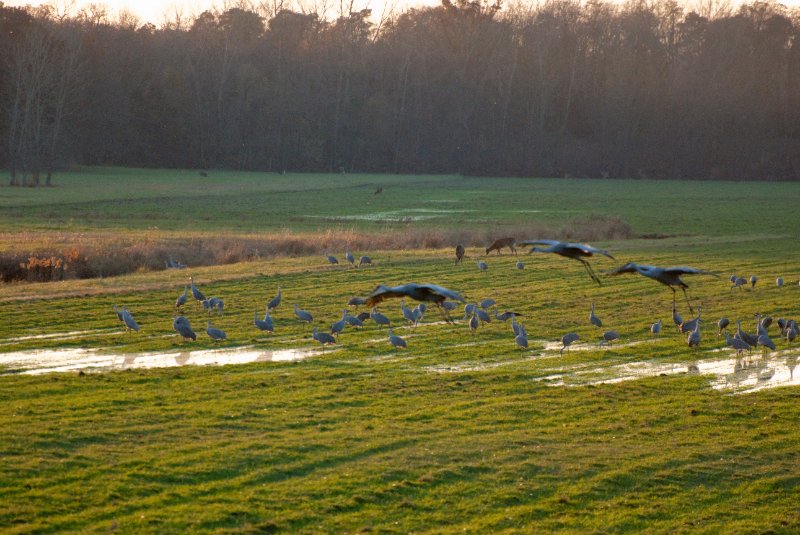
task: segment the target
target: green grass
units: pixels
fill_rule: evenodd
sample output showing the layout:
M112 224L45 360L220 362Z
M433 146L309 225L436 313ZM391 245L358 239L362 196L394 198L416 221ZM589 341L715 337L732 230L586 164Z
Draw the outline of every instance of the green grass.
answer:
M0 225L6 230L159 229L165 231L212 231L261 232L282 230L313 231L333 225L346 225L361 229L407 228L409 224L435 228L474 228L492 224L511 229L535 222L558 224L569 218L582 218L593 215L621 216L639 233L710 235L790 234L800 221L800 214L793 208L800 195L799 183L771 183L498 178L439 176L278 174L211 171L206 179L194 171L91 168L56 176L54 188L0 188ZM372 195L377 186L385 188L381 195Z
M423 326L395 328L409 342L408 352L394 352L379 329L345 330L337 350L299 362L26 376L0 375L0 529L4 532L464 532L797 532L800 527L798 503L800 388L788 387L740 395L711 388L707 377L685 374L612 384L553 386L545 379L561 366L603 370L612 365L645 361L682 365L723 355L713 324L722 315L742 320L751 332L754 312L797 318L800 249L796 245L796 210L787 210L795 185L498 180L495 190L484 180L428 176L427 182L476 185L432 192L464 200L477 190L490 193L482 218L517 217L501 212L504 197L558 210L619 215L639 233L660 232L687 236L602 243L619 259L711 269L723 277L688 277L691 297L703 306L703 340L700 352L691 352L670 324L670 291L637 275L609 278L598 288L578 263L548 255L525 256L526 270L516 271L513 257L490 258L487 274L474 267L475 247L463 266L452 266L452 250L370 251L376 266L361 270L328 267L319 257L291 258L191 269L204 292L226 300L226 314L213 322L230 336L222 346L276 349L312 346L308 330L292 318L292 302L312 312L320 329L338 320L349 296L367 294L377 283L435 282L460 291L471 300L493 296L503 309L522 311L532 350L516 350L509 325L493 323L471 336L465 324L443 325L432 308ZM198 331L198 342L183 344L171 330L171 308L188 275L187 271L137 273L117 278L0 286L0 352L77 346L125 354L215 347L202 331L204 316L193 302L184 311ZM616 348L568 352L561 358L541 347L573 329L585 340L598 341L600 332L588 324L589 302L597 302L597 314L627 342L646 340L650 323L661 317L666 324L661 340ZM333 187L340 179L385 184L383 203L402 181L422 181L420 177L318 177L288 186L300 190L328 188L323 198L348 197ZM252 326L253 306L260 310L280 285L284 301L275 314L276 334L261 337ZM47 204L79 205L80 195L69 190L66 176L52 191L0 189L0 195L53 195ZM128 305L144 331L124 335L110 305ZM760 276L756 290L729 291L729 274ZM268 199L270 177L230 174ZM55 224L31 215L5 222L22 232ZM90 330L69 340L11 338ZM200 231L223 231L231 223L215 215ZM81 179L98 199L106 194L88 171ZM546 196L511 194L514 187L551 190ZM130 171L134 182L162 176L164 172ZM87 226L113 229L123 221L99 218ZM415 191L396 205L412 208L424 193ZM398 301L381 307L399 326ZM123 206L145 224L139 200ZM249 203L238 208L248 221L259 216ZM618 265L603 257L592 262L597 271ZM733 200L753 190L752 207ZM670 187L694 194L684 203ZM180 197L178 180L163 185ZM780 273L788 285L776 289L773 279ZM186 183L196 187L200 178L186 172ZM267 228L279 219L264 209ZM194 218L192 210L178 221L187 226ZM568 199L589 196L577 209ZM784 210L751 210L771 204Z

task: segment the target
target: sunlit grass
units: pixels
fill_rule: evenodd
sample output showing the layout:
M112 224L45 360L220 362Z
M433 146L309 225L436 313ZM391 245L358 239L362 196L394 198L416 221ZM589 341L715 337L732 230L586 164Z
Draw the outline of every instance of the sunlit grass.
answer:
M378 283L433 282L460 292L471 302L490 296L504 309L520 312L531 341L528 352L516 348L509 324L493 322L472 335L457 310L455 325L444 324L433 306L420 327L404 326L396 299L381 307L408 342L408 351L393 351L383 330L368 322L364 330L345 329L335 352L295 362L23 376L0 368L0 458L0 528L5 532L356 532L539 532L560 530L574 532L796 532L800 527L797 501L800 389L791 386L742 395L711 388L708 377L683 373L612 384L553 386L547 378L560 368L596 369L599 380L612 365L646 361L686 365L721 354L714 324L721 315L740 320L752 332L755 311L782 317L798 317L800 250L787 237L795 211L747 228L749 209L715 207L697 211L698 223L684 226L692 236L603 242L618 259L591 259L605 285L594 285L579 263L550 255L521 255L526 270L516 270L514 256L488 257L489 271L481 273L474 264L482 249L472 246L462 266L453 266L453 249L368 251L376 265L363 269L329 265L321 255L269 259L176 271L143 272L112 278L0 286L0 352L70 347L128 354L250 346L267 350L318 346L291 312L294 303L314 314L316 327L329 329L350 297L367 295ZM628 260L664 265L691 265L718 273L720 277L687 277L693 303L703 305L701 350L692 352L671 324L671 291L640 276L603 277L602 272ZM212 320L228 333L228 341L215 345L204 333L206 313L192 300L182 310L198 332L198 341L185 343L171 329L173 305L191 273L205 294L225 299L225 314ZM662 215L639 208L632 212L602 194L603 180L597 197L642 233ZM260 313L280 285L284 301L274 313L276 334L262 336L251 323L255 307ZM587 322L592 301L605 327L622 333L619 347L599 348L600 331ZM542 349L570 330L592 345L563 354ZM111 307L126 305L143 329L126 335ZM755 289L729 290L731 274L760 277ZM660 317L665 322L661 339L650 341L649 325ZM742 217L740 227L727 229L719 222ZM82 333L60 338L18 338L76 332ZM573 193L564 189L551 194L566 199ZM782 289L773 284L779 274L787 281ZM679 301L680 312L688 319L693 314Z

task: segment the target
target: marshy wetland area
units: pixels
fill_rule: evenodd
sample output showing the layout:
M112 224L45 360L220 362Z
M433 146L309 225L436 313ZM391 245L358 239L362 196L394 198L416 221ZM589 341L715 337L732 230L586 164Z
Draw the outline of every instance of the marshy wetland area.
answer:
M0 429L0 531L5 533L106 532L383 532L603 532L797 533L800 529L800 349L782 334L777 320L800 318L800 183L608 180L357 174L288 174L80 168L57 176L53 188L0 188ZM432 302L415 325L404 319L400 299L388 299L377 305L408 348L390 345L388 329L367 318L362 327L346 326L331 346L312 338L312 329L327 333L344 315L369 312L369 306L347 306L351 297L367 297L378 285L437 284L463 296L448 320ZM626 262L658 266L689 266L708 273L684 276L692 311L678 288L675 309L687 321L700 317L696 347L673 321L673 291L638 273L610 275ZM588 257L600 285L578 261L524 247L485 254L493 239L507 237L588 243L611 254ZM766 330L775 346L737 354L716 325L722 317L755 335L759 315L775 319ZM175 311L191 276L198 290L225 303L211 313L192 295ZM463 306L487 299L490 322L471 328ZM511 323L495 317L511 310L526 332L526 349L517 344ZM280 287L281 303L270 311L272 333L255 327ZM184 339L172 327L178 313L190 322L197 340ZM129 311L140 330L128 330L113 307ZM208 320L227 337L215 341L205 332ZM313 315L310 323L299 321L293 305ZM565 349L560 338L571 331L580 337ZM456 265L455 245L465 245L465 258ZM619 338L601 345L604 332L614 330ZM591 304L603 326L590 323Z

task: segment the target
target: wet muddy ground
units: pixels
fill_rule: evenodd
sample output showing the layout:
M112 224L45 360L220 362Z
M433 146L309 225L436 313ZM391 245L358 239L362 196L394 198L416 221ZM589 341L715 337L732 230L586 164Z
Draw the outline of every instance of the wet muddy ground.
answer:
M561 345L543 340L531 340L532 351L521 352L513 358L488 363L477 360L444 365L422 366L422 370L431 373L456 373L473 372L508 366L531 365L536 376L531 380L555 387L569 387L628 381L648 377L693 374L710 376L710 387L744 393L781 386L800 385L800 374L795 375L800 350L790 349L774 352L766 357L756 353L740 358L727 348L703 352L694 362L671 363L658 360L638 360L624 363L610 362L605 366L594 361L575 365L558 365ZM197 365L227 365L263 362L293 361L324 355L343 356L340 348L327 349L324 353L317 347L270 350L247 346L215 349L128 354L114 353L103 350L81 348L34 350L0 353L0 365L3 374L35 374L82 371L90 372ZM413 354L392 354L380 358L389 361L400 360L413 366ZM568 351L593 350L597 344L574 344ZM635 341L624 345L637 345L644 341ZM372 341L377 344L383 342L383 338Z

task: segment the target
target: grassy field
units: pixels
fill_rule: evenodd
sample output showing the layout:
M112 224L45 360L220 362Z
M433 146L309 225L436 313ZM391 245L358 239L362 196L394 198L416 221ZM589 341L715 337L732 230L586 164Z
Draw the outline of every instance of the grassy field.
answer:
M709 360L731 357L714 326L720 316L738 319L752 332L755 311L778 317L798 317L800 254L796 233L798 184L777 184L463 179L458 177L226 175L227 191L213 171L207 180L192 172L112 170L116 189L101 179L108 170L89 170L57 179L58 187L46 190L0 188L0 215L8 235L135 229L145 233L149 222L171 232L229 233L262 231L323 232L346 216L388 212L411 213L429 199L460 204L462 222L440 217L402 223L347 218L354 231L403 232L406 228L489 224L510 230L539 217L556 227L564 217L611 216L629 222L636 236L659 233L673 237L601 241L618 258L592 260L600 272L629 260L664 265L692 265L722 276L687 278L694 304L702 304L702 345L694 352L672 326L670 290L639 276L605 277L603 287L595 286L578 263L549 255L523 256L526 270L516 270L514 256L491 257L485 274L474 266L482 248L471 246L463 266L452 265L452 249L368 251L376 265L361 270L329 265L318 255L42 284L0 285L0 354L70 348L121 356L114 371L25 375L6 364L0 377L0 458L0 529L4 532L544 532L798 532L800 515L796 494L800 479L800 386L737 393L709 375L686 372ZM509 325L495 321L471 335L463 320L447 326L432 308L419 327L403 326L398 301L381 306L410 349L394 352L383 330L370 323L360 331L348 329L325 355L290 362L138 369L135 361L155 352L178 356L189 350L215 349L221 357L242 346L255 351L315 348L309 332L292 314L292 303L312 312L319 329L328 329L351 296L368 294L377 283L435 282L461 292L470 302L492 296L500 309L520 311L531 342L527 351L516 348ZM198 341L183 343L171 329L172 306L191 273L207 295L225 298L225 314L212 320L228 333L228 341L216 345L203 333L206 315L191 301L184 312L198 332ZM766 359L753 352L754 370L794 371L800 351L789 349L772 328L780 352ZM284 301L274 313L276 334L263 336L252 325L253 309L262 309L280 285ZM620 345L599 348L600 331L587 321L591 301L607 328L621 332ZM673 368L675 372L622 381L620 371L641 364ZM127 305L143 331L126 335L110 307ZM569 330L580 334L582 344L560 357L556 341ZM760 277L755 289L730 291L729 274ZM665 322L662 337L651 341L648 326L659 317ZM200 210L213 191L223 210ZM779 274L787 281L782 289L773 284ZM80 218L88 205L96 216ZM385 193L371 196L377 184Z
M664 234L724 236L762 234L790 234L800 221L795 205L800 193L800 183L695 182L679 181L493 178L450 176L275 174L211 171L203 178L195 171L90 168L57 176L54 188L0 188L0 228L9 231L40 229L51 231L123 230L127 231L155 229L185 233L216 231L242 232L313 231L338 225L365 230L405 229L418 223L427 228L481 228L489 225L513 230L536 222L558 227L569 218L584 219L593 215L620 216L640 234ZM374 196L376 188L383 187L383 193ZM1 173L0 182L7 183Z

